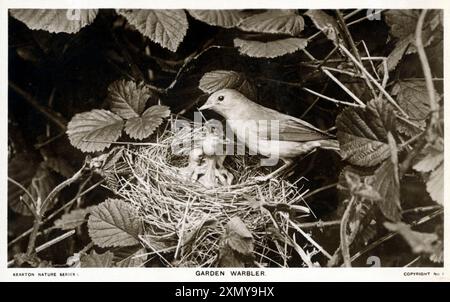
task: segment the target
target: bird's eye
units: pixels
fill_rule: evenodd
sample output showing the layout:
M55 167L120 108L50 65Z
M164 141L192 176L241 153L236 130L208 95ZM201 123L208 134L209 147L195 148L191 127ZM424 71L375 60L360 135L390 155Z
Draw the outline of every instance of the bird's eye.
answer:
M222 95L218 97L218 101L223 101L224 100L224 96Z

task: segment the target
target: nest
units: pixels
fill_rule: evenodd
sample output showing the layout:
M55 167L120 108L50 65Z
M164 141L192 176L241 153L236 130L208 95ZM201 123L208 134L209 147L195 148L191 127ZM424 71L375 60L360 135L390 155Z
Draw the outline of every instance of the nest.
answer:
M255 177L264 175L270 172L268 168L261 166L258 156L227 156L222 165L232 174L234 179L232 184L208 188L197 181L186 180L180 173L180 169L187 165L189 148L181 149L176 155L173 151L173 146L181 141L197 141L209 131L203 127L191 128L186 131L172 131L169 126L157 135L156 142L145 146L132 146L116 148L113 155L114 169L110 169L104 173L108 181L108 187L118 195L131 203L137 216L141 219L145 227L145 234L141 238L149 251L149 257L159 257L165 266L209 267L217 265L224 247L224 237L227 231L226 227L232 217L239 217L252 235L252 261L245 264L255 266L286 266L292 253L300 249L292 235L292 223L296 223L308 210L302 197L307 191L298 184L277 178L261 183L255 182Z

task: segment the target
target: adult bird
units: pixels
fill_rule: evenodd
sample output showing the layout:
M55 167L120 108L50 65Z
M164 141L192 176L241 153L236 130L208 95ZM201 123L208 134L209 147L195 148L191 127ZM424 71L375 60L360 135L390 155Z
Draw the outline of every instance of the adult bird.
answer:
M293 159L298 156L312 152L318 148L334 150L339 152L339 146L338 141L334 139L334 136L315 127L307 122L289 115L283 114L277 111L263 106L252 101L236 90L232 89L222 89L211 94L204 105L199 108L199 110L211 109L225 118L229 128L233 131L239 141L245 143L250 152L257 153L269 157L276 157L283 160L284 164L280 168L269 174L259 180L266 180L278 175L294 163ZM270 133L270 129L278 131L276 133Z

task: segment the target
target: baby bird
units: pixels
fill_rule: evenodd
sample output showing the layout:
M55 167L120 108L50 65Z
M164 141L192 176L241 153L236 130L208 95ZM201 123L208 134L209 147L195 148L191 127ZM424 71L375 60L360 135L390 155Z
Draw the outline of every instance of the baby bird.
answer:
M334 150L339 152L339 145L337 140L335 140L333 135L329 134L298 118L293 117L255 103L236 90L232 89L222 89L213 93L199 110L211 109L221 115L225 118L229 128L233 131L239 141L245 144L249 150L253 155L257 153L267 157L276 157L284 161L284 165L279 168L259 180L267 180L278 175L293 164L293 158L313 151L318 148Z

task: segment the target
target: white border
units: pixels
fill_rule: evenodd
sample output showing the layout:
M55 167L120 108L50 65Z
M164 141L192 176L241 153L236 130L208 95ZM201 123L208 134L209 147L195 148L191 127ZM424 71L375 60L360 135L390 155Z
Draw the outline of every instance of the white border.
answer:
M164 281L168 282L191 281L207 282L230 281L274 281L285 282L300 281L304 282L315 281L444 281L450 281L450 272L449 268L450 254L449 245L450 239L448 218L445 220L444 245L445 268L291 268L285 269L277 268L263 269L265 276L259 277L232 277L230 271L242 271L242 269L149 268L110 268L104 269L94 268L72 269L60 268L38 269L29 269L7 268L7 131L7 110L1 109L0 114L0 120L3 126L0 130L0 167L1 171L0 196L1 203L0 210L0 281L93 281ZM8 8L110 8L114 7L127 8L196 8L201 9L264 8L402 8L440 8L445 9L444 14L445 27L444 36L444 77L447 78L449 73L448 63L449 57L448 51L450 12L449 14L450 3L445 0L405 0L401 1L361 0L344 0L311 1L285 0L281 1L265 0L233 0L219 1L203 0L181 1L169 0L161 1L135 0L131 5L129 0L75 0L42 1L24 0L18 1L2 0L0 7L0 74L0 96L4 109L7 103L8 71L7 65L8 59L7 12ZM225 271L225 277L217 277L197 276L198 271ZM445 106L445 141L448 142L450 133L449 118L449 106ZM448 164L449 150L445 147L445 181L450 179ZM444 196L450 196L449 188L444 185ZM448 81L444 81L444 92L448 91ZM444 210L445 217L449 217L448 205ZM244 269L251 272L262 271L262 269ZM32 274L35 276L17 276L23 274ZM63 277L62 272L73 276ZM56 277L48 276L56 272Z

